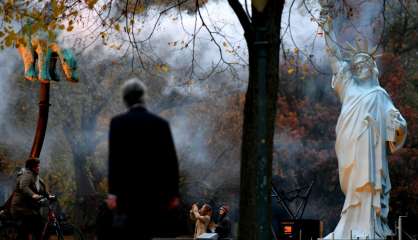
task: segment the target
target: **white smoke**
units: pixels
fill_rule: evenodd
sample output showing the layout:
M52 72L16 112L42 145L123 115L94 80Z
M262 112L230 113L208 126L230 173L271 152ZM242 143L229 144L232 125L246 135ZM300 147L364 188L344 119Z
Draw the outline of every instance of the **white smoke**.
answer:
M19 61L18 57L17 50L13 48L14 49L6 49L0 52L0 78L1 76L0 83L0 125L3 124L4 118L3 118L7 113L7 108L10 101L10 97L12 97L8 94L10 91L10 81L12 81L15 79L9 79Z
M296 48L301 51L305 58L311 58L316 65L323 66L328 64L325 48L326 48L322 31L319 27L317 22L321 8L317 0L295 0L286 2L282 17L282 35L283 39L282 48L293 50ZM377 45L382 33L383 21L383 0L373 0L369 1L353 0L348 1L336 1L335 10L333 13L334 28L339 42L345 43L347 41L353 43L358 37L363 41L368 41L369 45Z
M296 49L300 51L305 59L311 58L314 64L321 66L324 65L323 59L326 59L325 44L323 37L321 34L322 32L317 24L317 20L319 16L319 4L315 1L307 1L299 0L301 1L294 0L296 1L286 1L282 16L282 20L281 33L283 40L281 47L285 50L293 51Z

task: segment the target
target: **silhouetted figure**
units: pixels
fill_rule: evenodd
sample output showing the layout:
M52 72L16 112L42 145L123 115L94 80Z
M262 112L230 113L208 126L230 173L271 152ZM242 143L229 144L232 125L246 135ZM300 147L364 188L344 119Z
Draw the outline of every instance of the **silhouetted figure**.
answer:
M218 233L220 239L225 238L230 238L231 236L231 220L230 222L228 215L227 217L229 210L229 206L225 205L223 205L219 210L219 216L218 221L216 224L215 233Z
M167 121L149 112L145 106L146 89L142 82L137 79L130 79L123 86L123 99L129 111L115 117L111 120L109 138L109 169L108 180L109 192L107 203L110 209L116 209L116 213L113 217L114 227L120 230L120 234L129 234L137 239L149 239L156 236L170 236L176 223L172 221L172 213L179 204L179 182L178 161L169 125ZM116 239L130 239L119 236Z
M40 204L37 202L43 197L49 197L49 194L46 190L45 185L39 176L40 168L40 163L39 159L31 158L25 162L25 169L19 177L18 177L15 191L11 201L11 214L14 219L21 222L18 239L25 240L34 238L40 240L44 224L44 221L40 213Z

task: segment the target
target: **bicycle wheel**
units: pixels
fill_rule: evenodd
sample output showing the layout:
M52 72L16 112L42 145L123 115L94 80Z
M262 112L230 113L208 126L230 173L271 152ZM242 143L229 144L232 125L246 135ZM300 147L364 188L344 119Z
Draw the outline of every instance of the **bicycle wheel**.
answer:
M64 236L61 229L59 225L49 225L48 224L47 229L43 238L43 240L64 240Z
M4 226L0 226L0 239L3 240L16 240L18 236L18 231L17 227L13 226L6 226L2 225Z
M83 240L85 239L80 229L74 225L69 223L61 223L61 228L66 240Z

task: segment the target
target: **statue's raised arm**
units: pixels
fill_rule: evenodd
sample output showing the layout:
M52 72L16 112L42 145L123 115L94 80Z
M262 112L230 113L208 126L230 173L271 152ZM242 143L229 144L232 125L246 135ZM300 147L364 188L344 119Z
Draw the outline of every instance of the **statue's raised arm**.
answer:
M319 21L319 24L323 31L324 31L324 35L330 62L333 73L335 74L337 73L343 59L341 51L337 43L337 40L336 35L333 28L333 20L330 15L329 13L329 9L327 7L323 7L323 9L321 12L321 17Z

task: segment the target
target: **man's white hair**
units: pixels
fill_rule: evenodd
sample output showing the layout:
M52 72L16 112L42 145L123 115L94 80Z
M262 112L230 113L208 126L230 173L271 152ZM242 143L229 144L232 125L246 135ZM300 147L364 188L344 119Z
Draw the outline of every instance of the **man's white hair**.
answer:
M122 93L123 99L127 107L131 107L136 104L145 104L146 96L147 89L145 85L142 81L135 77L128 80L122 85Z

